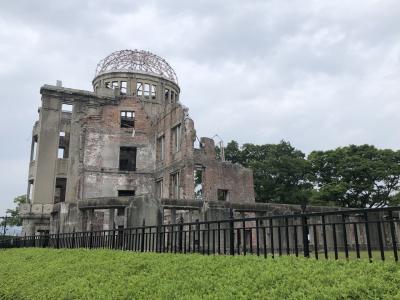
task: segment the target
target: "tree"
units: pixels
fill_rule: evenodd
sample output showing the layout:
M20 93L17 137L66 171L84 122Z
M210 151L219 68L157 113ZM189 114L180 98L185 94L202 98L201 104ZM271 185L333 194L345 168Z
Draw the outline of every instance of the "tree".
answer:
M396 203L398 197L393 196L400 191L400 152L391 150L382 150L370 145L352 145L327 151L314 151L307 157L313 170L315 186L319 192L317 197L321 200L335 202L339 205L345 207L357 207L361 208L370 207L380 207Z
M278 144L268 144L262 145L244 144L240 150L237 142L231 141L227 146L225 150L225 155L227 160L240 163L244 166L252 169L254 176L254 185L257 202L268 202L285 203L306 204L311 197L312 189L312 185L309 179L310 175L310 171L309 164L305 158L305 154L291 146L289 142L282 141Z
M19 205L27 202L26 195L23 195L15 197L13 202L16 204L16 208L14 209L7 209L6 213L8 214L7 219L7 226L20 226L22 225L22 221L20 217L18 207ZM5 222L5 220L3 220L0 224L0 226L4 226Z

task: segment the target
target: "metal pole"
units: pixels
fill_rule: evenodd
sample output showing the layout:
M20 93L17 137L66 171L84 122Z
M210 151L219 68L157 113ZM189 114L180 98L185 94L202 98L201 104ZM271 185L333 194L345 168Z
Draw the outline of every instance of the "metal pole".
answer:
M3 216L4 220L4 223L3 236L7 235L6 234L7 219L7 211L4 218Z

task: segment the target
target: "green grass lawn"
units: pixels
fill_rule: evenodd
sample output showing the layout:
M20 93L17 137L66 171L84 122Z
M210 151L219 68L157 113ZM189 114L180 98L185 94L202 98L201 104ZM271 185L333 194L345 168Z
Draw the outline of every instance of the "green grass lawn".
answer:
M337 261L332 260L328 261L290 257L270 258L266 259L253 256L242 257L140 253L105 250L10 249L12 250L0 250L0 299L400 299L400 263L375 261L371 263L365 260Z

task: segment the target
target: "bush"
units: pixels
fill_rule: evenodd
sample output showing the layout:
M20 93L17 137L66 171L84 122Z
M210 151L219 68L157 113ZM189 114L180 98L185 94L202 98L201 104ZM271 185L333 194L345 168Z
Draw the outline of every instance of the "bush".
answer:
M350 299L387 299L400 298L400 266L393 262L341 261L321 261L292 257L283 257L274 259L251 256L242 257L212 256L124 252L108 250L11 249L0 251L0 299Z

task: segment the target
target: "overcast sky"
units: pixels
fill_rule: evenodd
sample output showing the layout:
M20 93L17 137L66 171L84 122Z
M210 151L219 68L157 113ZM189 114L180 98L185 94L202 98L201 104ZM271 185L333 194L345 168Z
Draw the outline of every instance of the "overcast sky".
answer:
M400 110L400 1L349 0L297 1L284 0L270 1L200 1L86 1L82 0L54 1L15 0L0 2L0 93L1 107L0 130L0 217L6 209L13 207L12 198L26 192L32 126L37 117L37 109L40 104L39 87L44 84L54 84L59 78L66 87L90 90L97 62L112 52L121 49L144 49L164 57L176 71L181 89L181 102L189 108L199 137L219 134L225 142L235 139L240 143L276 143L283 139L305 152L335 148L339 146L368 143L383 148L400 149L400 135L398 129Z

